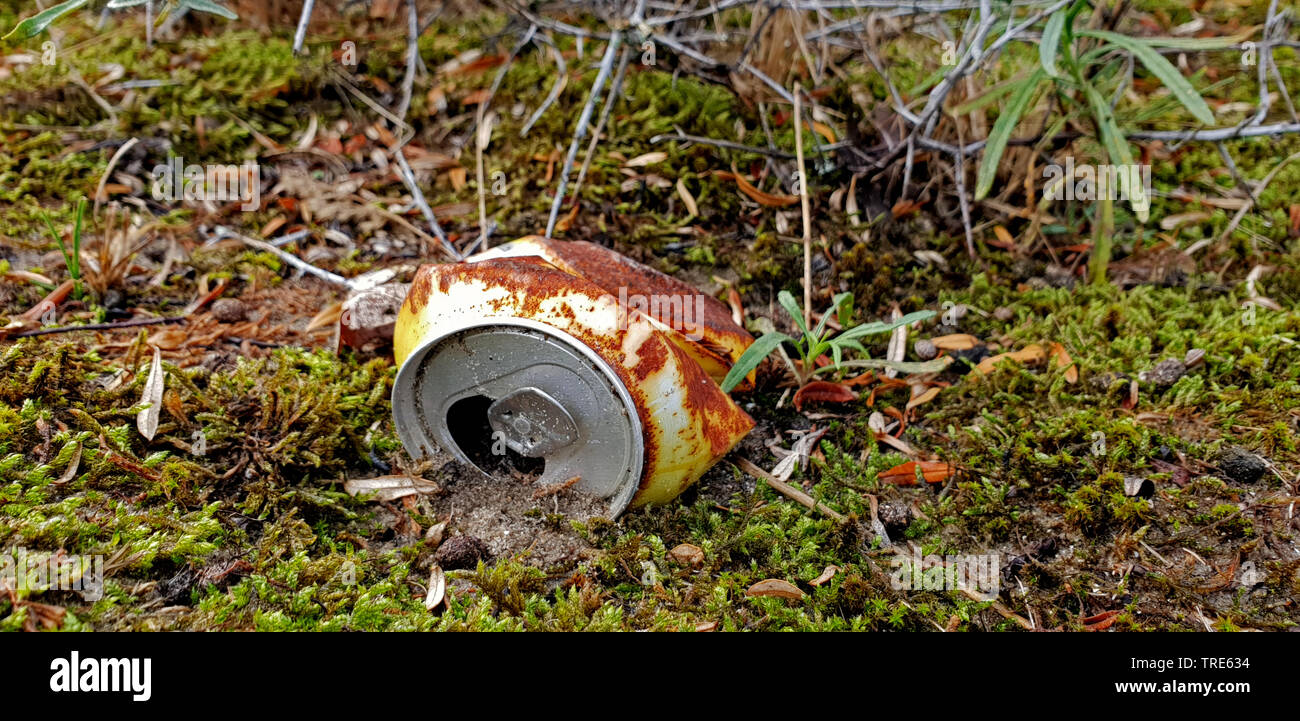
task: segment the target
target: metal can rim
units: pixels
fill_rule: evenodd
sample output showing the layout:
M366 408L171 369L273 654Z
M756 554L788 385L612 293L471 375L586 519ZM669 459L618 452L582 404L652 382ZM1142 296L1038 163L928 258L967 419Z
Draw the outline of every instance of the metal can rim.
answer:
M418 386L420 366L431 350L450 337L470 330L498 327L515 327L529 329L557 339L582 356L604 376L622 404L631 425L634 447L628 477L620 484L618 492L609 498L609 518L615 518L627 509L638 491L644 472L644 426L630 392L612 365L594 350L569 333L550 325L526 318L511 316L502 316L475 320L448 326L436 335L422 342L411 351L398 369L390 397L395 430L402 444L412 456L425 456L429 448L440 448L489 479L493 478L456 449L448 449L424 432L424 425L420 419L415 392ZM410 399L404 403L401 398Z

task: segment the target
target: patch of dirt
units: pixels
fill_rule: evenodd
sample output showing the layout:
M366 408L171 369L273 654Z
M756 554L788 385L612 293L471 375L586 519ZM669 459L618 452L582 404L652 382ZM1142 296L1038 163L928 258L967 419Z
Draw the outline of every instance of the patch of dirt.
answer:
M558 490L548 489L527 476L485 478L475 470L453 461L448 461L438 473L445 491L431 501L439 518L450 518L447 529L448 535L466 535L478 538L488 547L493 561L508 557L522 556L522 561L549 571L569 570L579 562L595 556L595 549L573 529L570 520L585 523L594 518L604 518L608 502L583 493L574 486Z

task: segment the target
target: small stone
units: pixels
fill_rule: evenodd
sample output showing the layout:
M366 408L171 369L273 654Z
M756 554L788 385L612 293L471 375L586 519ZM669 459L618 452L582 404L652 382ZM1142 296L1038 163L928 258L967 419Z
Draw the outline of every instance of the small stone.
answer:
M1124 491L1126 496L1132 497L1149 498L1154 495L1155 487L1153 482L1146 478L1129 476L1124 478Z
M1103 392L1109 392L1122 384L1127 389L1129 378L1127 375L1111 372L1100 372L1089 376L1089 384L1096 390Z
M375 350L392 343L397 317L409 288L408 284L386 283L376 287L355 293L344 302L340 323L339 341L341 345L361 350Z
M900 538L912 520L912 511L909 505L903 502L892 501L881 503L878 509L878 517L884 527L891 538Z
M490 556L490 551L483 541L474 536L460 535L446 539L433 555L433 561L446 570L469 569L475 568L480 560L487 560Z
M1267 464L1261 457L1237 446L1233 446L1221 452L1217 460L1217 466L1229 480L1239 483L1246 484L1257 482L1263 476L1267 469Z
M694 568L698 568L702 566L705 559L703 550L692 544L681 544L668 551L669 558L683 566L688 566Z
M1009 308L1004 306L1000 306L993 311L993 316L997 321L1006 322L1012 320L1014 317L1014 312Z
M923 361L931 360L937 357L938 351L935 345L931 340L925 339L920 339L914 345L914 350L917 356Z
M245 320L247 313L245 306L240 300L231 298L223 298L215 301L212 305L212 315L219 321L225 323L235 323Z
M1175 359L1165 359L1150 370L1139 374L1139 380L1153 385L1158 388L1165 388L1171 386L1186 373L1187 367L1182 361Z

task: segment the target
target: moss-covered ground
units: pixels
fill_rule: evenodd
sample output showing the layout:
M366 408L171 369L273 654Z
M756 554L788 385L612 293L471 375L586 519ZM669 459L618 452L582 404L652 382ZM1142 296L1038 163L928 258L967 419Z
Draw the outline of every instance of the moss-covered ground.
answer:
M887 385L852 402L792 409L779 365L764 365L757 392L737 396L759 426L734 455L771 469L770 440L790 448L790 430L827 429L793 483L842 515L842 522L793 502L724 461L676 502L575 528L595 548L590 559L563 571L530 566L527 557L490 559L475 571L455 571L445 607L424 609L433 540L411 532L440 522L425 498L382 504L345 494L341 483L408 467L390 417L393 359L335 347L303 326L341 293L239 244L204 242L213 223L234 224L253 235L295 206L279 199L253 214L151 205L157 239L106 293L64 303L56 324L114 321L122 308L174 316L213 283L228 281L225 297L276 305L276 315L241 338L199 337L206 311L184 324L0 339L0 549L105 557L106 593L97 602L63 591L0 593L0 628L271 630L1082 630L1287 630L1300 623L1296 501L1300 499L1300 241L1294 233L1300 162L1279 171L1235 232L1219 243L1236 210L1179 200L1175 187L1216 199L1235 186L1213 145L1151 150L1156 201L1144 227L1120 210L1117 265L1129 282L1093 287L1069 270L1091 222L1085 204L1058 204L1031 253L1003 247L993 225L1027 238L1032 223L1014 218L979 225L978 260L968 259L954 209L935 200L897 218L874 206L870 180L855 185L870 229L852 224L841 196L853 173L841 155L812 154L818 235L815 306L826 307L832 292L854 291L858 321L921 309L967 309L913 330L911 340L966 333L994 351L1061 344L1078 376L1053 363L1002 363L990 374L948 372L931 379L940 394L905 412L904 444L959 470L940 484L889 484L880 474L911 459L867 427L872 411L907 408L909 387ZM65 24L56 65L13 65L0 81L0 270L69 277L41 216L66 229L125 138L148 140L118 168L141 175L170 153L195 163L235 163L269 152L259 137L289 149L308 131L360 145L341 157L360 168L380 142L364 130L380 119L337 79L340 43L355 39L361 64L347 76L390 108L401 94L405 38L397 24L354 19L314 35L307 58L293 58L285 26L273 32L211 21L147 48L137 20L96 33L80 21ZM798 212L757 206L721 171L762 172L761 155L648 139L674 131L767 146L757 104L718 83L636 62L580 192L582 204L560 235L601 242L714 291L733 284L748 313L790 327L773 298L781 288L800 294L802 263ZM504 239L543 229L560 163L601 51L557 36L570 76L555 104L523 138L519 131L557 79L551 54L531 48L512 65L492 105L499 123L485 157L488 209ZM515 41L500 15L437 18L418 46L430 74L418 78L410 107L418 146L452 159L432 173L412 156L430 201L455 239L477 236L473 97L492 83L496 66L439 71L467 50L505 53ZM956 590L901 590L890 580L897 551L926 555L995 554L1001 566L999 598L982 601ZM342 275L389 266L408 279L416 261L438 259L397 225L357 233L355 247L288 245ZM866 65L825 81L831 131L851 139L872 131L857 102L889 93ZM157 435L148 442L135 427L155 341L169 328L184 334L164 355L167 383ZM1257 181L1300 146L1297 135L1231 144L1242 174ZM1218 103L1253 102L1254 84L1224 81L1234 61L1214 56L1190 78ZM902 39L886 54L896 86L911 90L936 68L930 56ZM11 274L0 288L0 317L18 318L51 289ZM1187 268L1174 275L1144 271L1143 251L1172 242L1184 249L1207 238ZM369 172L360 192L374 205L394 206L404 190L395 175ZM1167 386L1140 374L1192 352L1202 358ZM1219 8L1221 23L1258 24L1267 2ZM805 593L797 599L746 594L761 579L784 579ZM1278 49L1279 64L1293 97L1300 98L1300 63L1294 49ZM1190 20L1182 3L1141 2L1138 8L1175 25ZM774 146L794 148L789 112L770 105ZM1008 78L1037 54L1013 43L1002 66ZM112 118L70 77L73 70L115 106ZM111 91L115 74L167 84ZM0 47L0 56L40 52L39 39ZM338 218L288 216L321 234ZM1121 119L1152 111L1132 98L1119 103ZM701 549L701 563L670 552L683 543ZM5 0L0 26L12 27L19 4ZM642 168L625 161L658 150L666 155ZM1243 451L1265 468L1259 476L1240 469ZM1178 227L1161 228L1162 219L1204 210ZM1126 494L1133 478L1150 480L1149 493ZM875 336L867 349L880 358L888 338ZM1282 310L1244 303L1262 295ZM691 216L678 185L699 209Z

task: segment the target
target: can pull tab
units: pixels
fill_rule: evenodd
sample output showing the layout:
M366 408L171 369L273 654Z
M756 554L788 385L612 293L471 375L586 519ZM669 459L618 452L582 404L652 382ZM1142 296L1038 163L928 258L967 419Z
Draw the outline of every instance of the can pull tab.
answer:
M578 438L578 429L572 417L560 403L543 391L534 387L525 387L504 396L492 403L487 412L489 424L494 431L502 434L506 444L510 449L526 457L543 457L573 443Z

